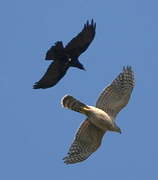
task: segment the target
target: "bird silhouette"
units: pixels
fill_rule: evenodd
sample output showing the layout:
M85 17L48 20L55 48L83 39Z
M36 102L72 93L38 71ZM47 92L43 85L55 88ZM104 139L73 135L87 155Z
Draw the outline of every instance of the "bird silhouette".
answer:
M64 47L62 41L58 41L47 51L46 55L45 60L53 60L53 61L48 68L46 72L40 80L34 84L33 88L35 89L39 89L40 88L44 89L52 87L58 83L63 77L66 73L69 68L70 67L74 67L78 68L82 70L85 70L84 66L79 62L79 56L85 51L86 51L89 46L93 40L95 35L96 23L95 24L92 18L91 22L90 24L88 20L85 24L81 32L75 37Z

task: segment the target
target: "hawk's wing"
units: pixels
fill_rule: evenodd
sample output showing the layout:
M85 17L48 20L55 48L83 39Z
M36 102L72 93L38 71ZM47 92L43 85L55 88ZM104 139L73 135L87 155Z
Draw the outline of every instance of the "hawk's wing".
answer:
M81 124L81 125L79 129L71 146L70 147L69 151L66 157L63 159L66 164L71 164L83 161L86 159L94 152L98 149L101 143L102 138L105 132L95 126L87 119Z
M62 41L58 41L47 51L46 55L45 60L56 60L61 59L64 55L64 49Z
M40 80L34 84L33 88L36 89L43 88L43 89L51 87L57 84L60 79L65 75L68 68L68 66L63 62L59 61L55 61L53 62L52 62L46 72Z
M111 117L115 117L120 110L127 105L128 102L132 92L134 85L134 76L133 72L131 68L127 66L126 69L124 66L123 71L123 72L119 74L115 80L109 86L105 88L98 99L96 103L96 107L101 109L108 113Z
M96 23L92 22L94 21L92 20L90 25L88 20L87 22L84 26L84 27L80 33L75 37L66 45L65 50L67 53L77 57L81 55L85 50L86 52L86 50L94 38L95 35Z

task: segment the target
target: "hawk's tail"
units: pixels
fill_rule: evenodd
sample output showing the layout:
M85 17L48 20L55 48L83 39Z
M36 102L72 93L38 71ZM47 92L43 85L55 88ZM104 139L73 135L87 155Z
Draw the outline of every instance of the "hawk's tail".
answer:
M90 108L88 106L81 102L69 95L66 95L62 98L61 103L64 107L75 111L78 112L85 114L87 114L87 113Z

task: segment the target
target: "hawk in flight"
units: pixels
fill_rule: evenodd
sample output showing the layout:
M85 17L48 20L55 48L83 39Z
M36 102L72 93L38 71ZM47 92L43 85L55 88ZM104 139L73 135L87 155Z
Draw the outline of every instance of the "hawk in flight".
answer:
M66 73L69 68L70 67L74 67L78 68L82 70L85 70L84 66L80 63L78 59L81 54L85 51L86 51L89 46L93 40L95 35L96 23L94 23L93 19L92 19L90 24L88 20L79 34L75 37L64 47L62 41L57 41L54 46L53 46L47 51L46 55L45 60L54 60L50 65L48 68L46 72L40 80L34 84L33 88L36 89L43 88L43 89L52 87L53 86L57 84L63 77Z
M115 121L116 116L120 111L123 108L127 105L134 87L134 75L132 70L130 66L126 66L128 67L123 67L123 70L117 77L110 85L106 87L100 95L96 103L96 107L87 105L79 101L73 97L69 95L64 96L62 100L61 99L61 104L66 108L79 112L87 116L86 120L82 123L78 131L66 157L64 159L65 164L71 164L83 161L88 158L91 154L97 150L101 144L102 139L104 135L107 131L112 131L116 132L121 133L121 129L117 125Z

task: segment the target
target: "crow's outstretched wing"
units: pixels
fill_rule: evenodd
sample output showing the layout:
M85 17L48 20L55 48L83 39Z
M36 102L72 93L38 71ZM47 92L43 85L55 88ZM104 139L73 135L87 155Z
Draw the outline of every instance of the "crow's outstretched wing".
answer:
M76 136L71 146L66 157L64 158L63 159L66 164L71 164L83 161L87 159L90 155L98 149L101 144L102 138L105 132L95 126L91 123L89 119L86 119L81 125L77 132Z
M81 32L68 43L65 48L65 51L69 54L73 56L79 57L77 56L80 56L85 50L86 52L86 50L94 38L95 35L96 23L93 22L93 19L90 24L88 20L87 22L84 26L84 27Z
M56 60L61 59L64 55L64 49L62 41L58 41L47 51L46 55L45 60Z
M60 79L65 75L69 67L70 66L68 66L62 62L60 61L55 61L51 63L51 64L44 75L39 81L34 84L33 88L36 89L43 88L41 89L49 88L57 84Z

